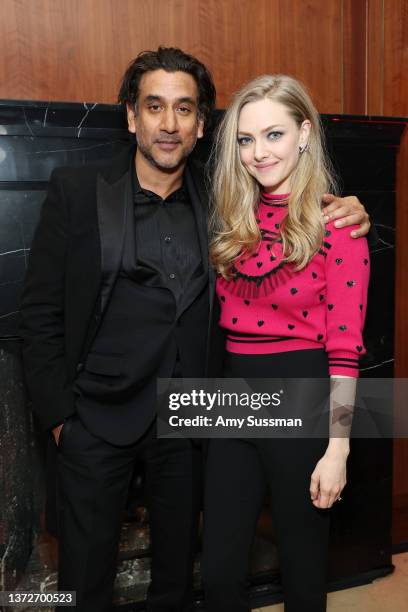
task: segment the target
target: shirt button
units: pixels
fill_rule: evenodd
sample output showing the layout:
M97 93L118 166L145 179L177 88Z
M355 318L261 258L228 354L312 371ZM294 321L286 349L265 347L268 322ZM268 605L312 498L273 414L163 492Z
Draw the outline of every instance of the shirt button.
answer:
M175 280L176 275L174 273L170 273L172 274L169 274L169 278L173 280L174 278Z
M164 240L166 243L170 243L171 242L171 238L170 236L166 236L164 239Z

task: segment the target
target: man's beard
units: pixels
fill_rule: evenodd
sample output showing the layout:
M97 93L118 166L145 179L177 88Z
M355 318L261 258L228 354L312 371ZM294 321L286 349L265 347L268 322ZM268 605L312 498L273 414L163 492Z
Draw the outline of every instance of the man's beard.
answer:
M163 162L156 159L151 152L151 148L145 147L142 142L137 144L138 149L143 156L151 165L160 170L165 171L172 171L178 169L182 165L183 165L195 147L196 141L187 149L183 148L181 152L180 157L175 161Z

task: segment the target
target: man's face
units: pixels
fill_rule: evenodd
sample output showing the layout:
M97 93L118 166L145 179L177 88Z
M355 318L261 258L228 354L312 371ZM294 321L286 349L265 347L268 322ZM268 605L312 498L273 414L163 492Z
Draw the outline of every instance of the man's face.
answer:
M190 74L181 71L169 72L159 69L144 74L140 82L139 93L136 109L127 106L128 130L135 134L138 146L138 151L150 165L160 170L169 171L178 169L185 161L195 146L197 138L203 137L203 121L198 114L198 92L196 82Z

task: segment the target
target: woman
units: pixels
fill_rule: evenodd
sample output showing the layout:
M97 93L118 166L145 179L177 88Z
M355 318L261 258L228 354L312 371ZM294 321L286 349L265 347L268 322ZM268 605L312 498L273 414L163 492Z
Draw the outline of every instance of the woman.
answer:
M331 411L327 418L327 437L256 439L212 439L209 445L206 486L203 572L208 610L212 612L246 612L250 610L246 585L249 553L265 490L269 487L273 522L275 527L286 612L320 612L326 609L326 578L329 526L329 509L339 497L346 482L346 463L349 452L349 439L335 411L335 402L349 409L353 405L359 357L364 353L362 338L369 270L367 240L353 240L349 234L350 228L336 229L333 224L323 225L320 196L335 186L324 150L319 116L303 86L289 75L260 76L238 92L224 118L218 134L214 186L214 238L211 248L211 260L218 274L217 291L221 309L220 325L226 330L226 360L224 376L234 378L257 378L290 377L326 379ZM292 410L310 420L310 413L315 405L303 390L300 379Z

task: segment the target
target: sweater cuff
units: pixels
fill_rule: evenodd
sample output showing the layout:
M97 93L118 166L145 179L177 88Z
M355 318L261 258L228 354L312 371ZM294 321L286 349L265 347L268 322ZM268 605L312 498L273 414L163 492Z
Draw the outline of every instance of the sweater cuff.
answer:
M329 370L330 376L341 375L341 376L358 377L359 375L359 357L356 353L336 350L328 352Z

